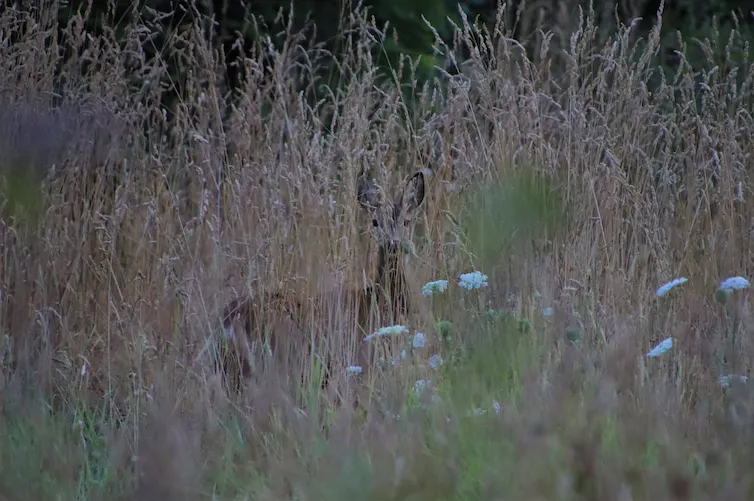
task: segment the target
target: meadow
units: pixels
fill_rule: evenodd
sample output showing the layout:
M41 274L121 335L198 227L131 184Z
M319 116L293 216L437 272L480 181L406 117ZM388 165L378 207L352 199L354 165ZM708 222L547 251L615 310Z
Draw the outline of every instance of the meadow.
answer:
M438 77L425 85L398 84L414 65L409 59L388 75L377 69L372 53L383 41L380 29L358 14L346 20L347 43L336 58L291 32L284 47L261 43L249 50L243 91L232 97L223 81L224 61L205 38L202 23L170 37L164 57L177 58L185 71L169 76L161 58L147 58L150 27L137 25L87 34L79 17L58 38L52 13L7 9L0 14L0 215L0 500L78 500L298 499L428 500L505 499L548 500L747 500L754 495L754 395L746 379L754 356L752 312L747 280L752 270L754 180L749 176L754 148L754 67L733 57L749 50L734 32L722 48L714 40L688 41L710 56L702 68L681 61L673 73L656 68L660 25L642 40L627 25L605 38L589 15L569 38L545 38L532 59L503 27L488 32L468 23L458 26L453 46L437 41ZM216 364L224 344L222 309L233 298L286 287L303 303L326 292L335 298L306 319L303 330L322 342L294 375L256 366L240 393L231 392ZM426 177L426 192L404 267L413 305L406 318L365 331L338 298L372 280L376 249L356 192L361 175L370 175L388 194L418 170ZM390 346L364 368L352 357L360 344L384 338ZM322 61L337 61L337 86L319 80L299 89ZM160 106L161 81L181 89L171 111ZM354 408L352 395L367 390L370 397ZM329 366L328 386L321 390L324 366Z

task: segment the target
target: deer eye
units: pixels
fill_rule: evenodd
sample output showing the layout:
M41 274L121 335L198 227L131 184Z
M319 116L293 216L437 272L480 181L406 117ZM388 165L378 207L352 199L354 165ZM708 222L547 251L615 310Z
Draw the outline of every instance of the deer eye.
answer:
M377 219L373 219L372 222L373 227L378 227L379 225Z

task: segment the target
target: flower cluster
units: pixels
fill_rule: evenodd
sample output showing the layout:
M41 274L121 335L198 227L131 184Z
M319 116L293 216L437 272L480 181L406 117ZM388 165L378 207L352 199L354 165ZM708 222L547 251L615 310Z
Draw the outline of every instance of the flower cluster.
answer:
M428 283L422 287L422 296L430 296L436 294L445 292L448 286L448 280L436 280Z
M489 278L485 275L475 270L474 272L462 274L460 275L458 285L468 290L477 289L488 286L487 279Z

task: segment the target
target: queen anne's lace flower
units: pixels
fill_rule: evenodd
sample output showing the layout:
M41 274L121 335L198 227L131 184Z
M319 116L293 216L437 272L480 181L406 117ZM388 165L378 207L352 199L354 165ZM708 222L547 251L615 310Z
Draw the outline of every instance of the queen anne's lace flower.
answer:
M422 296L429 296L438 293L443 293L447 288L448 284L448 280L439 280L430 282L422 287Z
M468 290L477 289L483 287L487 287L488 285L487 281L488 277L485 275L475 270L474 272L462 274L460 275L458 285Z
M391 365L395 366L398 363L402 360L406 359L408 356L406 350L403 350L401 354L397 357L391 361Z
M493 400L492 405L494 410L496 414L500 414L502 413L502 409L501 405L497 400Z
M715 294L717 301L722 304L726 304L729 297L736 291L746 289L750 287L750 282L744 277L736 276L738 277L732 277L725 280L721 283Z
M413 392L418 395L422 394L424 390L428 389L430 386L431 382L423 379L417 381L416 382L413 387Z
M425 345L425 337L423 333L419 332L420 333L416 333L413 339L412 344L413 348L418 349L423 348Z
M440 355L436 354L434 354L429 358L428 362L429 364L435 371L439 370L439 368L444 362Z
M649 352L647 354L648 357L656 357L660 356L664 354L672 348L673 342L673 338L667 338L660 343L656 346Z
M720 289L736 290L740 290L745 289L750 287L750 283L747 279L743 277L738 276L736 277L732 277L725 280L720 284Z
M663 285L657 290L656 294L658 297L662 297L666 295L671 289L688 281L688 278L682 277L673 280Z
M401 325L394 325L392 326L382 327L377 331L369 335L364 338L365 341L369 341L377 337L382 337L389 336L394 337L408 332L408 330L405 326Z

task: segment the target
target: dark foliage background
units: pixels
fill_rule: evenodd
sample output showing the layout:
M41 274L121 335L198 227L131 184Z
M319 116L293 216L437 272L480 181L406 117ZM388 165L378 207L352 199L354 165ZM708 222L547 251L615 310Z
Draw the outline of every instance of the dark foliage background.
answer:
M295 33L308 26L309 44L320 44L327 52L337 54L349 36L343 24L349 13L363 5L369 8L378 25L389 23L391 36L385 40L381 54L376 54L383 65L395 67L400 53L423 57L415 76L420 82L435 75L434 65L439 63L431 50L435 35L425 22L429 22L446 43L451 41L451 22L458 22L460 14L494 29L499 4L504 3L503 25L508 35L518 40L531 52L537 50L543 37L549 33L556 38L568 37L585 11L592 7L600 24L599 37L605 39L621 24L639 23L638 36L645 36L655 22L658 9L663 8L663 45L665 49L659 64L672 71L680 63L674 51L679 50L677 32L682 30L685 40L716 40L723 48L732 28L740 30L747 40L754 41L754 10L735 0L679 0L663 2L659 0L591 0L514 0L506 2L495 0L371 0L360 2L341 0L326 2L311 0L272 0L250 1L224 0L141 0L137 2L118 0L77 0L60 3L58 22L63 29L77 12L86 12L87 29L96 31L105 26L123 27L137 19L170 28L168 32L184 30L198 20L217 47L222 49L229 62L227 73L229 88L237 87L243 77L232 63L236 58L248 56L244 51L253 41L270 37L270 43L282 44L287 31ZM685 53L690 64L705 57L700 48L687 47ZM156 30L152 44L155 55L160 52L165 36Z

